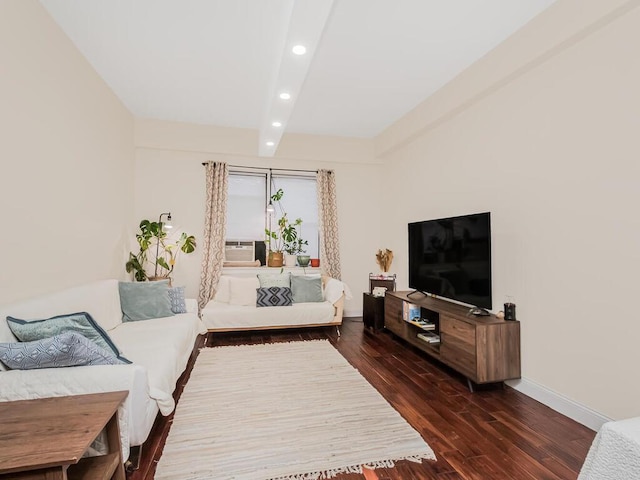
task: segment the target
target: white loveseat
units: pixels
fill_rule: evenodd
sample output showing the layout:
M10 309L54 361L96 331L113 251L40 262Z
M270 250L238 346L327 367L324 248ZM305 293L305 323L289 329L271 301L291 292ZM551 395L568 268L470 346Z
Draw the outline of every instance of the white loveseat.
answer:
M119 418L124 459L128 459L130 446L141 445L147 438L158 412L166 416L174 410L175 403L172 395L178 379L186 367L198 335L207 332L197 314L196 300L186 299L188 312L168 317L123 323L118 284L118 280L105 280L73 288L10 305L0 306L0 342L17 342L7 324L6 317L10 316L26 320L46 319L54 316L86 311L107 333L121 352L133 364L64 367L29 370L8 370L0 363L0 402L7 401L123 390L129 390L129 395L119 410Z
M313 302L295 303L290 306L256 307L256 289L261 286L257 276L240 276L222 275L219 282L214 299L209 302L202 311L202 321L210 332L273 329L300 327L335 326L341 325L345 298L351 297L347 286L341 281L324 276L322 278L323 287L322 292L324 302Z

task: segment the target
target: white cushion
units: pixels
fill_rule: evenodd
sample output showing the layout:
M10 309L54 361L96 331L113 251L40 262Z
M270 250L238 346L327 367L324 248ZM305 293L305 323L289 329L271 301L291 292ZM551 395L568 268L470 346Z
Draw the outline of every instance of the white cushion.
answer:
M327 302L298 303L291 306L284 306L260 308L226 304L210 301L202 311L202 320L208 329L248 329L260 327L281 327L286 326L290 327L330 323L334 320L335 309L331 303Z
M214 300L221 303L229 303L229 299L230 293L229 288L229 277L224 275L220 277L219 282L216 288L216 293L214 297Z
M176 383L184 368L192 351L197 334L207 332L197 315L188 313L168 317L123 323L115 329L109 332L111 337L122 350L122 355L136 364L144 366L148 372L150 390L149 395L157 401L161 412L166 415L172 411L175 404L172 396Z
M85 311L89 313L103 329L109 330L122 323L122 314L117 280L105 280L63 290L58 292L0 307L0 342L14 342L15 338L7 326L6 317L11 316L25 320L47 319L54 316Z
M229 280L229 304L243 306L256 306L257 294L256 290L260 287L259 281L257 277L242 278L230 277Z

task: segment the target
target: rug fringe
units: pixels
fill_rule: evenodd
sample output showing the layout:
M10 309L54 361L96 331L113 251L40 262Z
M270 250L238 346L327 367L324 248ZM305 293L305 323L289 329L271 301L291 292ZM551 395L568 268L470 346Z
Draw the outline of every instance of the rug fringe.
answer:
M363 467L369 469L374 470L384 468L394 468L397 461L405 460L420 464L424 460L436 460L430 453L423 454L404 457L392 460L390 459L373 462L361 465L355 465L337 468L314 472L277 477L267 480L328 480L333 478L340 474L354 473L359 474L363 474Z
M240 347L254 346L258 347L262 346L266 346L286 344L316 343L326 343L330 344L331 342L326 339L308 339L306 340L294 340L280 341L274 340L270 343L257 343L247 340L246 343L240 343L232 345L214 345L209 347L205 346L199 348L199 351L205 350L218 349L226 349Z

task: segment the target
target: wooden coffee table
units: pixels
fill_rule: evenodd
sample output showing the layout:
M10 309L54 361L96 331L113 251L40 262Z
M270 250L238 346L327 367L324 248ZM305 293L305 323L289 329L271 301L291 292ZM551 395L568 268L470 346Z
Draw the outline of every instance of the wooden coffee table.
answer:
M125 480L125 476L121 453L120 433L117 418L117 410L128 394L127 390L114 392L7 402L0 402L0 479L45 480L100 479ZM108 452L105 456L80 458L106 425Z

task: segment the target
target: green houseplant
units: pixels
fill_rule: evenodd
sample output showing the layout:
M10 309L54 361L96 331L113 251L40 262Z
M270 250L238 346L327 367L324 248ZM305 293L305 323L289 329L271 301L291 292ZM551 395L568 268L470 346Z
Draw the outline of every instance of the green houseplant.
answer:
M152 222L145 219L140 222L140 232L136 234L136 239L140 248L137 254L130 252L128 260L125 265L126 273L133 273L135 281L156 280L162 278L169 278L174 269L177 258L180 253L190 254L196 249L196 238L183 232L176 240L170 239L163 227L163 222ZM147 266L153 269L153 273L149 274L146 270ZM156 246L156 252L152 247Z
M304 247L309 243L302 239L298 230L302 224L302 219L298 218L293 222L287 217L287 213L283 211L280 201L285 193L281 188L271 196L271 201L277 203L281 211L281 216L276 223L275 228L271 229L265 229L265 240L269 249L268 266L282 266L284 253L293 256L304 252Z

